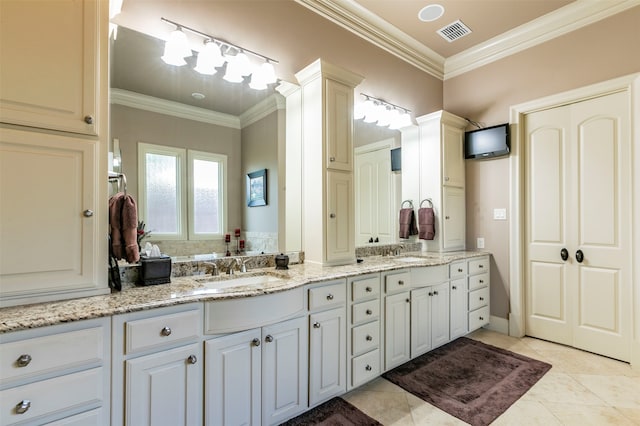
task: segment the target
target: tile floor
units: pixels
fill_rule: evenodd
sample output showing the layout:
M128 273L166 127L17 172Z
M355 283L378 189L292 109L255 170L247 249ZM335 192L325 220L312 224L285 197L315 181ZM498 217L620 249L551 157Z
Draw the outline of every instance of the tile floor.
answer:
M563 425L640 425L640 370L632 370L628 364L575 349L528 337L521 339L482 329L467 336L468 337L552 364L552 369L520 399L492 423L492 425L542 425L546 426ZM378 378L370 383L345 395L345 399L386 426L439 425L467 425L458 419L425 402L382 378Z

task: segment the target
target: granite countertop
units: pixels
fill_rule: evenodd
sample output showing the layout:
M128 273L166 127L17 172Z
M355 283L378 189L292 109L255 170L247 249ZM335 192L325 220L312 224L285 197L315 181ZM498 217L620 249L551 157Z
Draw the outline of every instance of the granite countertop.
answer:
M213 277L198 276L188 277L173 277L171 283L144 287L136 286L106 295L60 301L10 307L0 309L0 334L9 332L114 315L186 303L255 296L283 291L311 283L398 269L446 264L457 260L489 254L477 251L460 251L458 252L438 253L410 252L397 256L376 256L364 257L363 262L340 266L322 266L314 264L299 264L290 266L288 270L276 270L272 268L253 269L246 273ZM258 287L251 286L216 289L207 288L202 280L221 280L262 274L268 274L282 279ZM421 257L408 262L400 260L408 257Z

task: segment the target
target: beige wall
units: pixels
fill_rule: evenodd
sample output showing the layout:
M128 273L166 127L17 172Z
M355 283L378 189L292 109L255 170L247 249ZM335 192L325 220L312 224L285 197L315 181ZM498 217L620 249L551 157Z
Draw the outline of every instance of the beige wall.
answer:
M640 71L640 56L637 51L640 40L640 7L635 7L619 14L548 42L454 78L445 81L443 95L444 109L457 115L482 122L487 126L508 122L510 106L557 93ZM466 160L467 202L467 247L475 248L477 237L485 237L485 248L493 254L491 293L491 315L508 318L509 308L509 221L493 221L493 208L509 208L509 159L505 158L478 161Z

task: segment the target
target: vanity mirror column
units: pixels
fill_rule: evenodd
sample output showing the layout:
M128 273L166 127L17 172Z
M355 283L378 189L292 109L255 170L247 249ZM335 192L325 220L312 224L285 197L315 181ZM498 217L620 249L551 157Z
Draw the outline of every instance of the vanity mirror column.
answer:
M350 263L355 260L355 214L353 188L353 89L362 81L362 77L319 59L297 73L296 77L301 84L302 104L301 120L302 124L303 193L303 248L306 262L333 265Z

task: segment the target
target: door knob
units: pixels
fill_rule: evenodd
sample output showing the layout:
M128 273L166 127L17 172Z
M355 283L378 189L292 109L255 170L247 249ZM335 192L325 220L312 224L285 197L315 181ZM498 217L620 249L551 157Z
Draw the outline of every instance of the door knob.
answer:
M566 248L562 248L561 252L560 252L562 260L565 261L568 259L569 254L567 249Z
M582 263L584 259L584 253L579 249L578 249L575 254L576 260L578 263Z

